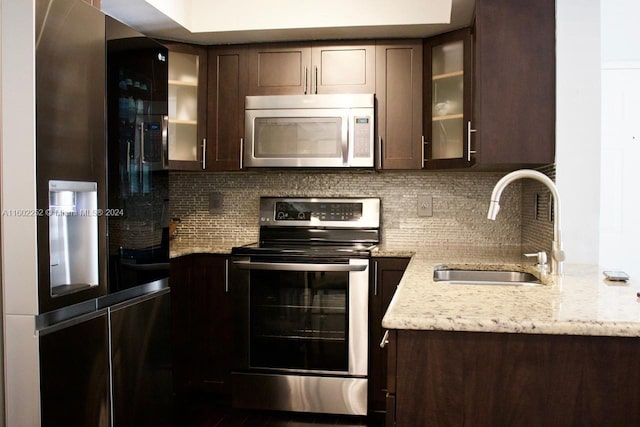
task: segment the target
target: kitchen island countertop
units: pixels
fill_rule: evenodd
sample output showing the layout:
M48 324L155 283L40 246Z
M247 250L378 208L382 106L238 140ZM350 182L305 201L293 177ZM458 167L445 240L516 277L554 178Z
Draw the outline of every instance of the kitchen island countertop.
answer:
M495 250L477 247L457 248L432 248L416 249L383 319L382 326L387 329L465 331L541 334L615 336L640 337L640 299L636 296L640 288L640 281L612 282L604 280L602 269L595 265L579 265L565 264L565 274L560 277L550 275L542 279L546 284L535 286L517 286L462 284L449 284L433 281L433 270L440 266L488 269L493 266L524 271L532 271L533 263L523 261L520 252L507 249ZM379 256L406 256L406 249L381 246Z

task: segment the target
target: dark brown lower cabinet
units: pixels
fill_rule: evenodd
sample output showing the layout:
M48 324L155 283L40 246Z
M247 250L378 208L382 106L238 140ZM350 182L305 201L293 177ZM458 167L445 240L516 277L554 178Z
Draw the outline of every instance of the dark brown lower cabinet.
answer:
M212 392L226 395L230 394L230 375L232 360L231 314L229 289L227 281L228 257L214 254L194 254L177 258L171 260L170 282L172 301L172 335L174 367L174 387L177 392L198 391Z
M387 426L459 426L463 425L484 426L569 426L640 425L640 364L637 359L640 352L640 338L521 334L399 330L390 333L389 352L389 385Z
M370 283L369 310L370 325L369 330L369 372L368 405L370 415L383 414L386 408L387 380L387 349L379 346L384 333L381 323L383 317L396 289L409 262L409 258L396 258L386 257L384 258L373 258L372 263Z

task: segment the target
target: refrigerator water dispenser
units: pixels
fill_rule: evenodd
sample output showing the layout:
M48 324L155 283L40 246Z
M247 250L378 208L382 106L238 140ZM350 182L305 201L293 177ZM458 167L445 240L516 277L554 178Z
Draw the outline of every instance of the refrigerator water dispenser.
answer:
M98 248L98 218L100 214L98 209L97 182L49 180L49 209L47 213L49 217L50 292L52 297L65 295L93 287L99 285Z

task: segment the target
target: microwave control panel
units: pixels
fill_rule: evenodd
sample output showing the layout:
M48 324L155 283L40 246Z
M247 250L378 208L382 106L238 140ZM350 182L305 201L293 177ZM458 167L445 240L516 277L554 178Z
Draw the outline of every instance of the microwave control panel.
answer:
M370 124L372 119L368 116L354 116L354 158L366 158L371 156L372 128Z

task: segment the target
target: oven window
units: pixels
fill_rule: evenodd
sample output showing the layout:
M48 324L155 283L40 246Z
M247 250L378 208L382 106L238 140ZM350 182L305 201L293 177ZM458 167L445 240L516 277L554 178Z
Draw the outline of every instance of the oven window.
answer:
M313 158L342 158L342 140L341 136L342 124L342 117L334 117L304 118L296 117L276 117L272 118L255 118L255 158L298 158L302 157Z
M251 271L250 319L250 366L256 368L304 369L312 370L348 371L348 290L349 272Z

